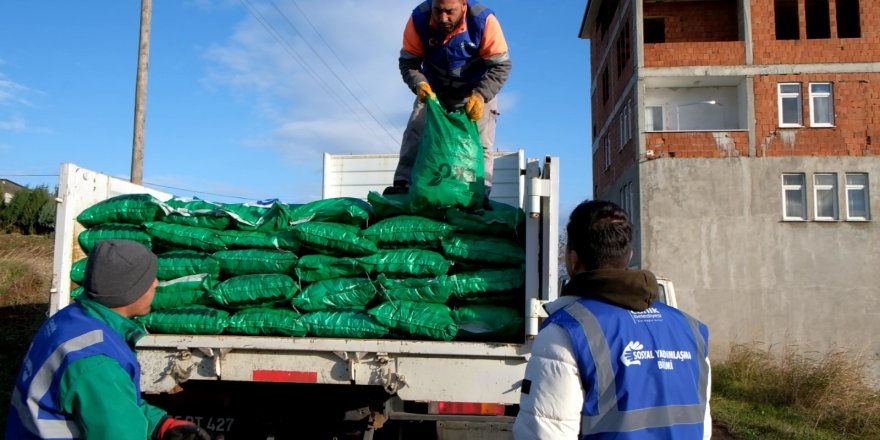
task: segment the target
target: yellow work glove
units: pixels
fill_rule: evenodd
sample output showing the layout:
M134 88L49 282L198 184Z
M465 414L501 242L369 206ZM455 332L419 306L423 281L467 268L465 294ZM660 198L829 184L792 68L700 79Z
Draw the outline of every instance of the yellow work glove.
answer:
M465 106L465 111L470 120L477 121L481 119L483 112L484 99L478 92L474 92L470 97L467 102Z
M435 95L430 85L426 82L422 82L417 85L416 91L417 97L419 102L424 102L427 97L434 99Z

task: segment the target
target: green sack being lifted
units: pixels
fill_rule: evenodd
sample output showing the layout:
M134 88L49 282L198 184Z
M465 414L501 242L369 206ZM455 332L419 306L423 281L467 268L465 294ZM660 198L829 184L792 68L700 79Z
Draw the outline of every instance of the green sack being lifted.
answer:
M436 99L425 99L426 109L425 124L412 171L412 185L409 191L411 198L410 202L414 209L459 207L475 209L482 206L485 195L483 149L476 123L470 120L463 111L446 112Z

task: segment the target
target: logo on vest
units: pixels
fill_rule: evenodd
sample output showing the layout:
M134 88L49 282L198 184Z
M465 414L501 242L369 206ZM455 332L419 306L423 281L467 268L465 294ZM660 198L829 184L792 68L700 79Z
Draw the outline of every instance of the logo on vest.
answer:
M642 361L651 361L656 360L657 368L663 370L674 370L674 361L679 361L681 362L693 360L693 355L690 351L684 350L668 350L662 349L646 350L643 344L638 341L630 341L625 347L620 357L621 362L627 367L634 365L642 365Z
M654 307L650 307L642 311L630 311L631 316L635 322L654 322L663 320L662 314L658 308Z

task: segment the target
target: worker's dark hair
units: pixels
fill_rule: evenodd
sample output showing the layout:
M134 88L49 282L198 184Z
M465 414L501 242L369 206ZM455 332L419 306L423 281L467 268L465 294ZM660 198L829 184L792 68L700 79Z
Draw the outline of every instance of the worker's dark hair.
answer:
M633 237L633 228L625 211L619 206L612 202L597 200L581 202L571 213L567 227L567 237L568 249L576 252L581 265L587 270L603 268L623 268L628 267Z

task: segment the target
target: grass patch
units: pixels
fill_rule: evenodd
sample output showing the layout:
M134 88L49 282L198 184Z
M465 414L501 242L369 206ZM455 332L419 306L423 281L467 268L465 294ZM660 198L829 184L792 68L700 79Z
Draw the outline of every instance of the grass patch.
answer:
M832 352L819 356L809 356L799 352L793 347L785 347L780 355L774 355L770 349L762 349L760 343L734 345L726 362L713 366L713 386L712 407L713 417L723 420L735 434L745 439L798 439L813 440L836 439L880 439L880 394L867 383L865 365L859 357L842 351Z
M3 330L0 334L0 415L0 432L5 431L6 415L11 393L21 362L36 331L45 320L47 316L52 273L53 240L46 236L11 234L0 234L0 320L3 324Z

